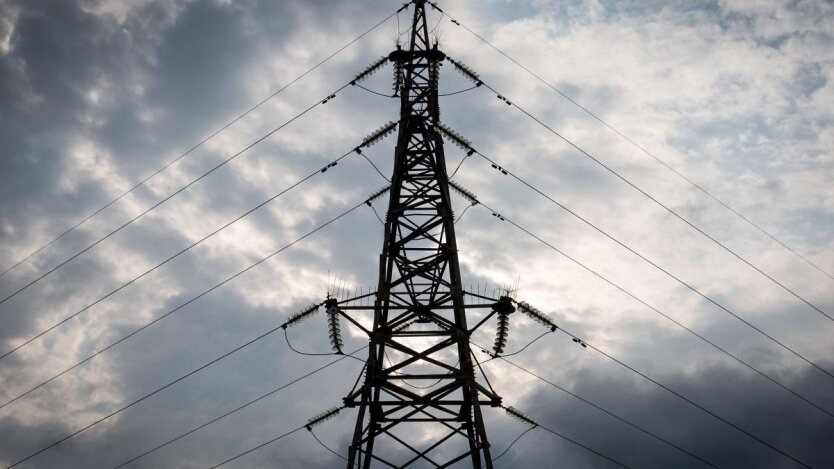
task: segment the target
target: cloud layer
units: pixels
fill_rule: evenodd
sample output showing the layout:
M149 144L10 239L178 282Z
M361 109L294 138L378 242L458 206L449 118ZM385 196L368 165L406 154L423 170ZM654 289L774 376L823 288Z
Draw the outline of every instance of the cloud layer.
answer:
M429 13L442 50L476 70L486 83L828 315L834 314L833 280L745 222L448 19L458 19L602 119L831 274L834 270L834 131L834 8L829 2L555 2L498 1L439 3L448 14ZM0 270L10 267L264 99L402 5L388 2L0 0ZM455 178L487 205L664 313L829 412L834 414L834 377L834 351L833 322L693 230L531 119L481 87L441 98L442 119L486 155L756 327L757 332L476 156L464 159ZM375 284L383 230L373 211L365 206L0 411L0 462L11 464L275 327L303 305L322 300L334 276L352 291ZM456 226L465 282L489 292L520 277L519 297L549 313L560 326L746 431L813 467L834 467L831 418L477 205L468 210ZM350 86L71 262L0 305L0 352L6 352L90 304L358 145L366 135L398 115L398 102ZM354 154L16 352L0 360L0 400L5 403L356 205L386 183L365 160ZM28 461L19 467L113 467L333 360L295 355L275 333ZM0 296L8 296L344 85L363 67L391 51L411 20L406 12L392 19L110 207L0 278ZM546 335L512 361L719 467L797 467L794 462L562 334ZM312 416L341 402L362 367L356 360L345 360L142 459L130 467L208 467L303 424ZM543 425L632 467L703 467L707 465L497 359L484 367L506 404L522 409ZM525 435L496 463L497 467L606 467L612 464L539 428ZM239 459L234 467L332 467L340 462L303 431ZM494 455L502 451L525 428L496 409L485 410ZM325 321L318 317L291 331L294 347L310 352L328 351ZM356 414L346 411L316 430L320 439L344 455ZM515 314L508 349L516 351L545 330ZM393 137L364 152L386 176L392 171ZM471 85L447 63L441 71L441 94L459 91ZM388 70L364 83L371 90L390 93ZM447 144L448 167L456 168L465 154ZM358 334L350 333L346 350L364 346ZM488 345L491 330L472 339ZM374 207L382 215L388 202L383 198ZM455 199L459 216L467 201Z

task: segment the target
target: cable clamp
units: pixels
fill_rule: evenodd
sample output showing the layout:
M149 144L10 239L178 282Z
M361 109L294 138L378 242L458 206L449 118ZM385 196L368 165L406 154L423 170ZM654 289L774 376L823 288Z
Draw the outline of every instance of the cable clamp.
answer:
M321 173L325 173L329 168L335 167L338 163L339 162L335 161L329 164L325 167L320 170Z
M494 163L490 166L495 169L501 172L502 174L507 175L508 173L508 171L499 165L498 165Z

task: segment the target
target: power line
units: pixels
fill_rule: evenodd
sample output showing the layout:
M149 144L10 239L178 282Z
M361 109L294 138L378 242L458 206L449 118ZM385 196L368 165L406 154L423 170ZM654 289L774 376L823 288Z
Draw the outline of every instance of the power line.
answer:
M455 169L449 177L450 179L454 177L460 169L463 164L463 163L472 155L467 153L464 157L463 156Z
M387 98L394 98L397 96L389 95L372 90L364 86L357 83L353 85L356 86L360 88L365 91L375 95Z
M519 354L525 350L531 345L543 337L554 331L547 331L532 340L519 350L510 354L501 355L492 353L486 348L476 343L469 341L474 345L480 349L482 353L486 354L491 358L482 362L478 362L479 366L488 362L499 359L552 386L591 406L628 425L664 443L705 464L717 469L721 469L713 464L683 448L629 421L593 403L566 389L561 387L537 374L507 359L507 357Z
M500 98L520 111L528 117L549 131L618 178L636 190L659 206L720 247L779 286L784 290L792 295L834 323L834 318L762 270L691 222L620 174L562 135L554 129L518 105L506 98L486 83L482 84L488 89L494 92Z
M190 187L225 165L285 127L317 107L325 103L336 94L351 84L345 84L336 90L335 92L329 93L325 99L318 101L290 119L248 145L244 148L223 161L187 184L161 200L96 241L57 265L28 283L11 294L0 300L0 305L25 290L47 276L83 254L126 227L143 216Z
M101 418L37 451L7 467L9 469L18 465L54 447L63 442L68 440L92 427L137 404L182 381L204 369L241 350L281 329L283 326L278 326L258 336L201 366L157 389L131 402Z
M162 320L224 285L296 244L359 208L366 203L364 201L343 212L334 218L320 225L304 235L236 273L171 310L167 312L116 341L92 354L68 368L46 380L22 394L3 404L0 409L16 401L74 369L89 361Z
M369 141L367 138L363 143L354 149L347 152L337 158L324 167L316 170L305 177L297 181L285 189L262 202L246 212L195 242L124 284L102 297L41 332L9 351L0 356L0 360L13 353L80 314L166 264L187 251L259 209L315 176L321 173L325 173L329 168L336 166L339 162L353 153L358 153L364 156L361 152L360 148L367 145Z
M497 358L540 380L553 387L606 414L653 438L666 444L703 463L714 468L719 469L719 467L714 464L666 439L639 426L594 403L550 381L536 373L513 362L507 359L503 356L498 356Z
M500 165L492 159L476 151L476 153L495 167L500 168L501 172L509 175L552 203L556 205L571 215L605 236L652 266L729 314L749 327L820 371L834 379L834 374L816 364L741 317L691 285L673 274L611 235L580 215L531 184L505 167ZM800 394L739 358L678 321L661 312L654 307L640 301L651 309L680 327L731 358L767 379L810 405L832 417L834 416L830 411L816 404Z
M468 204L457 218L455 218L454 223L456 224L462 219L465 214L472 206L471 203L469 206Z
M519 354L525 351L529 347L536 342L548 334L552 333L552 331L547 331L538 336L533 339L520 349L514 352L500 355L501 358L512 356Z
M403 7L380 21L372 27L364 32L342 47L333 52L315 65L273 93L256 104L234 119L226 124L150 175L136 184L132 187L51 240L10 267L0 274L0 279L9 272L39 253L112 205L144 184L151 179L182 159L225 130L275 97L288 88L314 71L350 46L357 42L396 15L408 5L404 5Z
M575 335L559 327L558 330L584 345L591 348L606 357L665 390L695 407L721 421L731 427L766 446L799 464L807 468L811 467L782 450L733 423L668 387L651 378L602 350L580 339ZM540 237L531 232L510 219L500 214L481 202L481 205L485 208L492 211L495 216L500 218L502 221L506 221L525 233L599 277L605 280L630 296L635 297L612 282L611 282L557 248Z
M44 330L0 356L0 360L22 348L65 323L86 311L137 281L158 269L179 256L195 247L225 229L271 202L282 196L291 190L319 174L324 173L320 168L305 177L297 181L285 189L276 194L255 206L246 212L174 254L115 289L86 306ZM333 161L324 168L328 168L334 165L354 152L356 150L350 150Z
M621 467L625 468L630 469L630 467L619 461L587 446L581 443L551 429L541 424L537 424L537 428L541 428L546 431L554 435L586 450L595 454L600 457L605 459Z
M389 183L392 181L382 173L375 163L362 152L358 153L366 160L381 177Z
M204 428L251 405L277 393L341 361L367 348L367 345L349 354L343 356L297 378L256 398L198 426L167 441L141 454L114 467L113 469L118 469L138 460Z
M289 349L296 353L300 355L309 356L331 356L335 354L334 352L319 353L315 353L305 352L298 350L292 345L289 339L288 332L287 328L284 328L284 335L286 343Z
M528 433L537 427L535 426L531 426L519 434L508 446L505 450L494 458L493 457L493 462L494 462L506 455L516 443ZM485 464L480 467L485 467Z
M302 426L280 435L268 441L246 451L238 454L218 464L211 467L210 469L215 469L224 465L239 458L262 448L306 428L306 425L302 425Z
M477 86L477 85L470 87L452 92L438 94L438 97L443 97L456 95L464 93L473 90L478 87Z
M271 444L295 433L307 427L305 425L280 435L274 438L255 447L243 452L236 455L218 464L211 467L210 469L215 469L224 465L241 457L251 453Z
M450 17L451 22L463 28L487 45L521 68L549 88L586 113L625 140L662 165L738 217L786 249L800 258L820 272L834 280L834 276L823 269L818 265L789 246L739 212L697 183L686 176L608 123L596 114L580 104L537 74L459 21Z
M312 428L307 428L309 432L318 443L325 449L334 455L346 461L349 461L346 457L340 454L329 447L323 442L319 439L317 435L313 432Z

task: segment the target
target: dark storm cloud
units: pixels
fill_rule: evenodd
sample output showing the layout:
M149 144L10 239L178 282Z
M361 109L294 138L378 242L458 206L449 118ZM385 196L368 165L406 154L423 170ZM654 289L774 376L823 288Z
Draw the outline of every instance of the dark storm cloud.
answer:
M618 372L611 374L588 368L574 374L571 391L721 467L759 467L763 468L796 467L796 463L687 404L636 376ZM829 467L834 461L834 454L827 443L833 437L830 417L819 412L755 375L724 366L707 365L692 373L679 374L658 378L662 383L764 440L815 467ZM684 454L611 418L552 387L540 385L530 397L527 410L548 427L586 444L633 467L708 467ZM790 386L831 408L831 383L826 379L818 378L813 370L806 370L786 381ZM570 467L605 467L597 456L565 443L558 446L565 456L576 461L576 466L566 463ZM561 457L559 452L543 451L536 455L534 450L519 443L519 451L536 459L542 466L551 457Z

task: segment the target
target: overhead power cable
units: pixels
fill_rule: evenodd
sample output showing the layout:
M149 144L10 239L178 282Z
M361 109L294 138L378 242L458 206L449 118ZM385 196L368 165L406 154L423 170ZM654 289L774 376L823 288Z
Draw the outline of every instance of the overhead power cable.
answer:
M309 433L310 433L317 442L325 449L342 460L349 461L346 457L340 454L329 447L323 442L321 441L312 429L313 428L307 428Z
M235 460L246 455L256 451L262 448L280 440L306 428L306 424L287 432L282 434L263 443L257 446L236 455L218 464L211 467L210 469L215 469Z
M720 469L719 467L695 454L669 441L664 438L641 427L593 403L570 391L561 387L537 374L507 359L507 357L519 354L541 338L555 331L548 331L533 339L518 351L513 353L500 355L492 352L487 348L470 340L470 343L479 349L490 357L488 360L482 361L475 360L479 366L488 362L499 359L552 386L596 409L607 414L612 417L673 448L703 463L716 469Z
M572 439L545 426L538 423L538 428L541 428L555 436L560 438L584 449L595 454L600 457L605 459L623 468L630 469L630 467L619 461Z
M518 441L531 431L538 427L536 426L531 426L522 432L509 444L505 450L492 459L493 463L501 458L507 454ZM483 468L487 466L484 463L481 467Z
M320 352L315 353L311 352L304 352L297 349L293 346L289 339L288 332L287 328L284 328L284 333L285 341L289 349L296 353L300 355L309 356L331 356L337 354L333 352Z
M354 153L361 153L361 147L366 146L370 136L358 147L340 156L321 169L317 169L288 187L255 206L246 212L174 254L98 299L47 328L0 356L0 360L22 348L84 312L163 266L169 262L200 244L242 219L282 196L291 190L319 174L325 173L328 169L337 165L341 160Z
M803 467L810 468L807 464L779 448L715 413L674 390L653 379L613 356L581 339L563 328L558 328L560 332L567 335L584 347L588 347L654 384L696 408L775 451L790 459ZM481 206L492 211L493 215L502 221L506 221L536 240L570 260L615 287L644 304L646 303L575 259L512 220L500 214L482 202Z
M248 145L243 149L232 155L169 195L91 244L15 291L1 300L1 304L27 289L44 278L85 253L131 224L148 213L184 191L255 146L293 122L319 106L324 104L341 91L351 85L349 83L342 86L335 91L329 94L322 100L317 101L312 105L301 112Z
M810 307L834 323L834 318L784 284L780 282L716 239L647 192L589 153L523 108L508 99L486 83L482 85L492 91L501 99L512 106L581 153L650 200L721 248L747 265L796 298Z
M510 353L506 353L499 355L495 355L501 357L507 357L517 355L525 351L525 350L545 336L553 332L554 331L546 331L533 339L521 348L518 350Z
M834 374L818 365L746 320L683 280L673 274L619 240L528 182L505 167L500 165L494 160L477 151L477 154L490 163L495 168L499 168L502 173L509 175L552 203L556 205L571 215L605 236L671 278L729 314L758 333L833 379ZM683 329L724 354L753 371L807 403L834 418L834 413L822 407L763 372L676 320L645 303L640 302Z
M285 90L311 73L343 51L386 22L408 6L406 4L395 12L389 15L361 34L340 48L335 51L279 89L212 133L208 136L148 176L77 223L19 261L1 273L0 279L9 272L30 259L89 220L93 218L123 198L137 189L151 179L190 154L197 149L281 93Z
M703 458L668 440L642 427L631 422L596 404L556 384L514 362L509 360L504 356L497 356L496 358L502 360L516 368L569 395L598 410L635 429L709 466L718 469L719 467Z
M0 409L24 397L43 386L44 386L74 369L88 362L97 356L107 351L175 313L185 307L219 288L270 259L354 211L365 204L365 200L330 220L318 226L309 232L259 260L183 303L126 335L120 339L101 349L32 388L0 406Z
M229 351L205 364L195 369L159 388L131 402L87 425L41 449L36 452L31 454L7 467L7 469L14 467L68 440L94 426L151 397L201 371L237 352L262 339L281 329L283 326L278 326Z
M685 175L607 122L590 110L582 105L505 52L458 20L449 17L451 22L463 28L482 42L493 49L543 84L555 92L622 138L651 158L703 193L736 216L780 245L785 249L794 254L817 270L834 281L834 276L806 257L777 238L772 234L720 199L705 188Z
M249 406L275 394L337 363L350 357L356 358L352 356L368 347L365 346L349 354L344 355L316 369L290 381L258 397L223 414L174 437L157 446L114 467L113 469L118 469L136 461L184 438Z
M530 417L522 413L519 410L512 407L506 407L500 406L512 417L517 420L534 428L540 427L552 434L588 451L593 453L617 465L626 468L630 467L621 462L587 446L560 433L541 425Z

